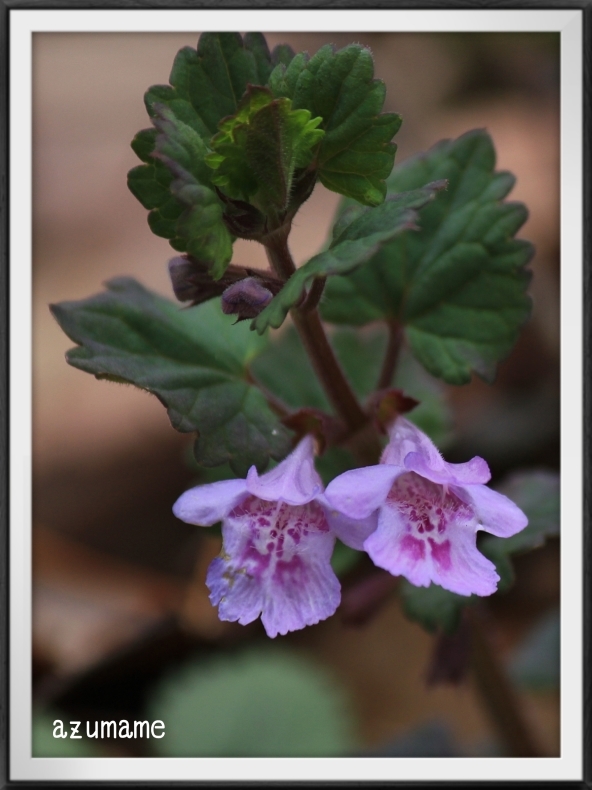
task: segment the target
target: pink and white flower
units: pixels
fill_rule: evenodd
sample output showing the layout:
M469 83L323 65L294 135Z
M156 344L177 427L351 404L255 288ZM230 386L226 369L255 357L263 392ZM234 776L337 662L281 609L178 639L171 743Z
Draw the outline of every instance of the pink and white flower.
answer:
M399 417L390 428L389 442L378 465L348 471L333 480L327 488L326 497L331 507L353 519L366 519L374 513L378 515L377 528L373 530L352 528L342 529L337 524L337 536L348 545L365 550L376 565L395 575L403 575L415 586L429 586L431 581L457 594L486 596L495 592L499 578L494 565L476 549L476 533L480 529L502 538L513 536L528 524L527 516L510 500L486 486L491 476L487 463L479 456L464 464L447 464L429 438L408 420Z
M332 615L340 603L340 584L330 564L335 538L334 525L341 524L345 530L350 520L338 514L331 513L324 499L322 482L314 467L313 437L306 436L292 453L272 470L260 477L253 466L245 479L229 480L195 487L184 493L174 505L173 513L187 523L206 526L222 521L223 546L221 555L210 564L206 580L212 604L218 605L220 619L247 624L260 617L270 638L314 624Z

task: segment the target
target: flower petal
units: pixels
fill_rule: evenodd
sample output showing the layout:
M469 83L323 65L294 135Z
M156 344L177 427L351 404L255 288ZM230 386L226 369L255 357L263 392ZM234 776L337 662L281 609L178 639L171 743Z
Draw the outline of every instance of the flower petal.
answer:
M210 564L206 578L206 584L210 591L210 600L213 605L218 607L219 619L225 621L238 622L242 625L246 625L254 621L260 616L263 606L263 588L259 585L253 583L253 578L245 574L233 573L229 566L228 561L221 557L217 557Z
M404 468L383 464L346 471L336 478L326 487L325 496L332 508L353 519L364 519L383 504L394 481L397 477L405 472Z
M506 496L484 485L476 485L458 489L457 494L472 506L479 523L479 528L499 537L506 538L515 535L528 525L528 518L519 507Z
M318 623L334 614L340 602L340 584L331 567L329 562L321 562L311 544L308 556L295 555L290 562L284 564L278 563L263 610L261 619L267 633L271 637ZM332 553L334 539L328 540L324 535L324 542L329 546Z
M429 586L431 580L430 565L427 559L426 545L424 541L409 534L406 523L395 508L384 506L380 511L377 530L371 534L364 544L364 548L376 566L385 569L393 575L404 575L414 586Z
M240 501L247 494L246 483L241 479L221 481L192 488L182 494L173 506L173 513L179 519L191 524L203 526L210 526L224 518Z
M395 575L404 575L414 586L428 586L432 582L452 592L462 595L472 595L486 596L495 592L499 578L494 565L477 550L475 530L471 524L449 524L444 535L419 536L412 533L408 523L396 507L387 505L381 509L377 530L364 542L364 547L375 564Z
M211 592L210 601L219 607L219 619L250 623L260 615L268 636L273 637L314 624L334 613L340 601L340 586L330 564L335 538L329 529L323 508L315 502L293 507L283 502L273 503L250 496L228 515L223 524L223 554L211 564L206 581Z
M435 483L446 485L472 485L486 483L491 479L491 473L485 460L479 457L475 457L466 463L455 464L443 462L443 468L436 468L428 464L425 457L420 453L413 452L407 455L405 459L405 466L408 470L413 471Z
M433 581L449 591L466 596L473 594L480 596L489 596L495 592L500 578L493 563L482 555L476 548L476 536L473 530L460 525L450 527L448 533L449 537L444 541L439 543L429 538Z
M382 455L381 463L404 467L405 459L409 453L419 453L424 457L426 464L429 468L438 469L446 465L434 443L415 425L403 417L398 417L391 426L389 432L389 442Z
M369 535L377 528L378 518L378 510L373 511L366 519L353 519L330 507L328 501L325 512L331 531L346 545L357 550L362 551L364 542ZM317 501L323 501L321 497L317 497Z
M254 466L249 470L246 481L248 491L255 496L268 501L282 501L294 505L302 505L311 501L323 490L322 482L314 466L314 445L313 438L308 434L282 462L269 472L259 476Z
M467 463L459 464L450 464L444 460L436 447L426 434L405 418L399 417L392 425L389 433L390 439L381 459L381 463L403 466L409 471L413 471L435 483L456 485L481 484L488 482L491 477L488 465L482 458L476 457Z

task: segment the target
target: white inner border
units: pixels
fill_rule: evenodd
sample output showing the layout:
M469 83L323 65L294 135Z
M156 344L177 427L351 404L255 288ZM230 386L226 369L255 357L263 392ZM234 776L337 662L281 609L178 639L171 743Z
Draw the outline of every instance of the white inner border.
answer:
M10 10L11 171L10 328L11 479L10 586L10 780L335 780L364 781L421 780L582 780L582 491L582 345L583 341L582 160L582 12L578 10L478 10L474 11L344 10L203 10ZM561 33L561 407L561 523L569 528L562 533L561 577L561 757L557 758L110 758L31 758L31 749L31 335L31 182L32 32L166 32L215 30L308 31L464 31L555 31Z

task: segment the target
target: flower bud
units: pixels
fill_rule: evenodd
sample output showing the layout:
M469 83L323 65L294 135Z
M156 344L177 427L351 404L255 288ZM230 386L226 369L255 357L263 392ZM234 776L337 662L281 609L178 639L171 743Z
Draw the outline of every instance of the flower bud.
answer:
M231 285L223 291L221 302L224 314L238 315L238 321L256 317L273 298L272 292L262 284L261 280L255 277L247 277Z

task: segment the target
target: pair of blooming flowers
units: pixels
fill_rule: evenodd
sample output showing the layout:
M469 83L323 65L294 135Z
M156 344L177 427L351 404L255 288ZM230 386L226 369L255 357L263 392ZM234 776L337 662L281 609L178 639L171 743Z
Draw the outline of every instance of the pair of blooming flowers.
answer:
M481 529L499 537L510 537L527 526L527 517L511 500L486 486L491 476L486 462L478 456L463 464L447 464L429 438L405 418L399 417L390 428L389 442L378 465L348 471L333 480L325 491L314 465L314 440L307 435L284 461L261 477L253 466L245 478L198 486L184 493L174 505L175 516L189 524L208 526L222 520L223 547L221 555L212 561L206 579L212 603L218 606L220 619L247 624L260 617L270 638L311 625L332 615L340 603L340 585L330 563L336 537L352 548L366 551L374 564L419 586L429 586L431 582L458 594L486 596L495 592L499 578L494 565L476 549L476 532Z

